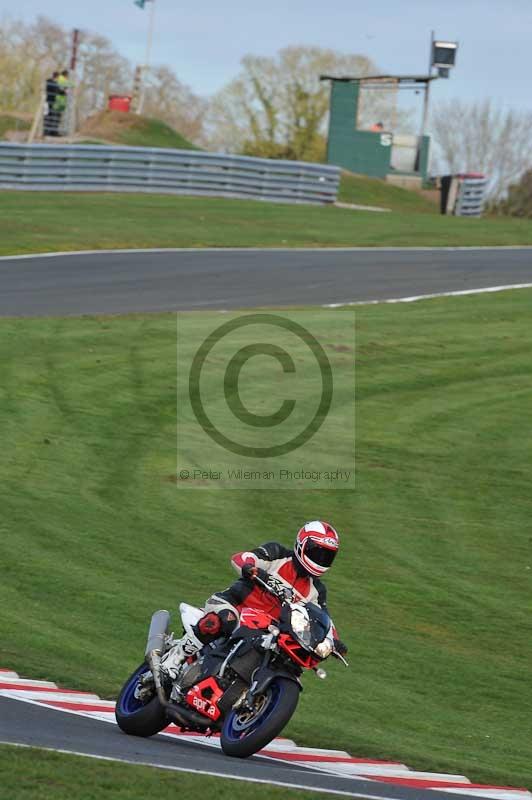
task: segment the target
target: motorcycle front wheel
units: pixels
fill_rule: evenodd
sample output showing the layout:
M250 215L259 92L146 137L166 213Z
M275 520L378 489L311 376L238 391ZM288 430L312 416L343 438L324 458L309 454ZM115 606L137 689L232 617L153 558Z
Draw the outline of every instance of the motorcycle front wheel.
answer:
M229 756L240 758L247 758L262 749L282 731L295 711L299 698L300 688L296 682L282 676L273 680L264 693L258 698L253 711L233 710L229 712L224 722L221 734L221 746L224 753Z
M117 724L126 734L143 737L149 737L161 731L169 724L165 710L161 705L156 694L147 702L143 702L134 695L141 675L150 669L144 661L132 674L123 686L116 704L115 713Z

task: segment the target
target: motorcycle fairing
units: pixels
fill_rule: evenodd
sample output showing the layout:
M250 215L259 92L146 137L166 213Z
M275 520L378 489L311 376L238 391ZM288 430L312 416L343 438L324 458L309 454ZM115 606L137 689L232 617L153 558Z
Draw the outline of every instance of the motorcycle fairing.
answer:
M258 695L264 693L272 681L279 677L287 678L298 685L301 691L304 689L298 676L293 672L286 670L281 670L277 668L273 669L268 665L266 665L261 667L256 671L250 693L252 695Z
M279 647L287 653L297 664L306 669L312 669L320 663L320 659L313 657L310 652L306 651L290 634L284 633L279 635L278 640Z
M268 612L250 607L244 607L240 614L240 626L244 626L255 630L262 629L267 629L274 619Z
M179 606L180 613L183 626L186 632L190 634L194 625L199 621L204 614L202 610L183 602Z
M186 693L186 702L198 712L211 720L215 721L219 719L221 712L218 707L218 703L224 692L214 677L208 677L195 685Z

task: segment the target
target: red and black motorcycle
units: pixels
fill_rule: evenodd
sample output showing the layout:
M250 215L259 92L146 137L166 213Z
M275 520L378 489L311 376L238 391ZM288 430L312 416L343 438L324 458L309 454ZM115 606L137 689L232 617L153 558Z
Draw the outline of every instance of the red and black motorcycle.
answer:
M158 611L152 617L144 661L129 678L121 691L116 707L116 719L121 729L128 734L147 737L157 733L173 722L183 729L208 734L219 732L223 751L230 756L245 758L259 751L281 732L295 711L302 688L300 677L304 670L314 670L321 679L327 677L320 664L332 654L347 664L335 647L332 622L327 613L316 604L304 602L280 583L274 588L258 579L265 590L276 595L281 604L280 619L253 608L243 608L240 617L240 624L228 640L218 640L206 646L182 665L175 680L170 680L160 668L161 658L176 642L168 632L170 617L168 611ZM201 610L182 603L180 609L184 629L189 631L203 614Z

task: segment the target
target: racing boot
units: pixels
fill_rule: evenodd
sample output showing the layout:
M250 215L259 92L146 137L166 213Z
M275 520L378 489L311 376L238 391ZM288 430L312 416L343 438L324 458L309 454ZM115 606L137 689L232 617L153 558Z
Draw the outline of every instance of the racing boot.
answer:
M171 680L175 680L183 663L190 657L196 654L204 645L193 632L186 632L184 636L161 658L161 669Z

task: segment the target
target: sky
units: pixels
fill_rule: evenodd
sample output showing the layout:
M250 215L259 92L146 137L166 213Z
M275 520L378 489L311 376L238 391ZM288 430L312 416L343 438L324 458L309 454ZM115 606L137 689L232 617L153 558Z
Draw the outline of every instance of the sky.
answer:
M204 0L194 3L177 0L155 0L155 28L152 62L170 65L181 80L202 96L213 94L238 73L240 59L247 53L270 56L282 47L296 44L321 46L344 52L368 55L385 74L427 73L430 30L435 29L436 37L459 42L457 64L449 80L439 80L433 87L432 102L457 97L466 101L491 99L507 107L532 111L532 0L369 0L269 0L260 4L251 0ZM64 26L91 29L109 37L120 52L137 64L144 59L149 9L141 10L130 0L92 0L88 3L77 0L21 0L17 6L0 0L0 18L5 15L30 22L41 13Z

